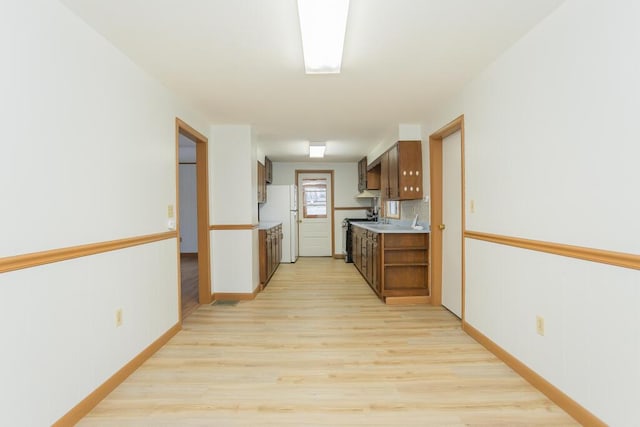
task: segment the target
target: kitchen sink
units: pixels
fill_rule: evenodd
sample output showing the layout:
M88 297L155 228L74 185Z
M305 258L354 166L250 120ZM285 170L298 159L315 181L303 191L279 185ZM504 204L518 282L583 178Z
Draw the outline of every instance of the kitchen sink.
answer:
M374 223L376 224L369 224L370 227L373 228L384 230L395 229L400 229L401 227L397 225L391 224L380 224Z

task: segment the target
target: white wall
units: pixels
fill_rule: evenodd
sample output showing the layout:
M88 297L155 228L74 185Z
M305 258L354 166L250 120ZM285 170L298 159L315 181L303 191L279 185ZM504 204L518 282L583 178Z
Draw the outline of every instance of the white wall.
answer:
M405 140L420 140L424 141L423 146L423 152L428 149L428 135L423 134L423 126L420 124L404 124L400 123L397 128L390 128L383 140L374 147L367 155L369 164L375 160L394 144L398 141ZM423 169L426 171L429 169Z
M334 170L334 208L347 207L360 207L367 208L371 207L371 199L358 199L355 197L358 193L358 166L357 162L333 163L315 162L273 162L273 184L283 184L287 185L295 184L295 170ZM342 254L342 223L343 219L349 217L353 218L362 217L366 217L365 209L354 209L352 210L335 210L333 228L335 248L334 249L334 254Z
M273 184L282 184L287 185L296 184L295 179L295 170L334 170L334 206L339 207L370 206L369 202L354 198L358 193L358 175L357 162L330 163L326 162L273 162Z
M470 230L638 254L640 250L640 199L635 188L640 181L638 133L640 105L639 55L640 29L637 24L640 8L637 2L616 2L568 0L483 72L455 99L428 118L432 132L464 112L465 116L466 200L466 228ZM466 239L466 321L610 425L638 425L640 421L640 320L638 316L640 272ZM535 315L545 316L545 337L535 335ZM470 199L475 201L476 213L468 211Z
M255 149L252 142L251 127L247 125L216 125L211 127L211 134L209 142L209 168L210 208L212 223L217 225L230 224L251 224L256 221L257 213L257 169Z
M257 147L252 135L252 128L248 125L211 125L209 151L209 181L211 221L213 225L248 225L257 224ZM244 229L211 231L211 254L213 291L221 293L251 293L259 284L258 230Z
M202 120L60 3L42 0L5 1L0 19L0 44L5 66L0 67L0 116L4 132L0 158L0 187L2 235L0 242L0 257L157 233L167 231L167 204L176 205L175 117L180 117L202 132L208 131ZM172 239L122 250L0 274L0 331L4 344L0 360L0 425L22 426L50 425L171 327L178 322L177 239ZM116 329L114 315L117 308L123 309L123 325Z

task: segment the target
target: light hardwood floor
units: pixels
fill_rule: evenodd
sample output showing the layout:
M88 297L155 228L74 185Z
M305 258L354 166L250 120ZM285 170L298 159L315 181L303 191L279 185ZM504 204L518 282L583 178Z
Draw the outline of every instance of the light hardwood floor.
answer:
M200 306L184 323L179 333L80 422L79 426L150 426L357 425L420 426L443 425L576 425L571 418L461 330L459 320L444 309L424 305L406 306L386 306L378 300L351 264L327 258L300 258L297 263L281 265L267 288L252 301L241 302L234 306Z
M198 307L198 280L199 276L198 267L198 259L197 255L181 255L181 295L182 317L183 320L192 314Z

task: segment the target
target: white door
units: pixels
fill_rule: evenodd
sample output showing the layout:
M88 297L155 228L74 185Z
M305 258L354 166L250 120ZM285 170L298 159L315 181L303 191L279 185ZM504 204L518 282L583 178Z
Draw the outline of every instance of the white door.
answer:
M442 234L442 305L460 318L462 314L462 205L461 194L462 188L461 165L461 133L458 131L443 140L443 204L442 208L443 222L446 226Z
M331 219L331 173L299 173L298 175L299 225L299 256L332 256L331 249L331 232L332 228Z

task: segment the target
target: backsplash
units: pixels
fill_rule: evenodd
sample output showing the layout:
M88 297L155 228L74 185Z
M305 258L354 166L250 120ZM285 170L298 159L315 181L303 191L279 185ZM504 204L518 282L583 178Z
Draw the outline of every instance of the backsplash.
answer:
M418 222L425 224L430 224L429 209L429 203L424 201L424 199L417 200L409 200L400 202L400 221L412 221L417 213L419 215Z

